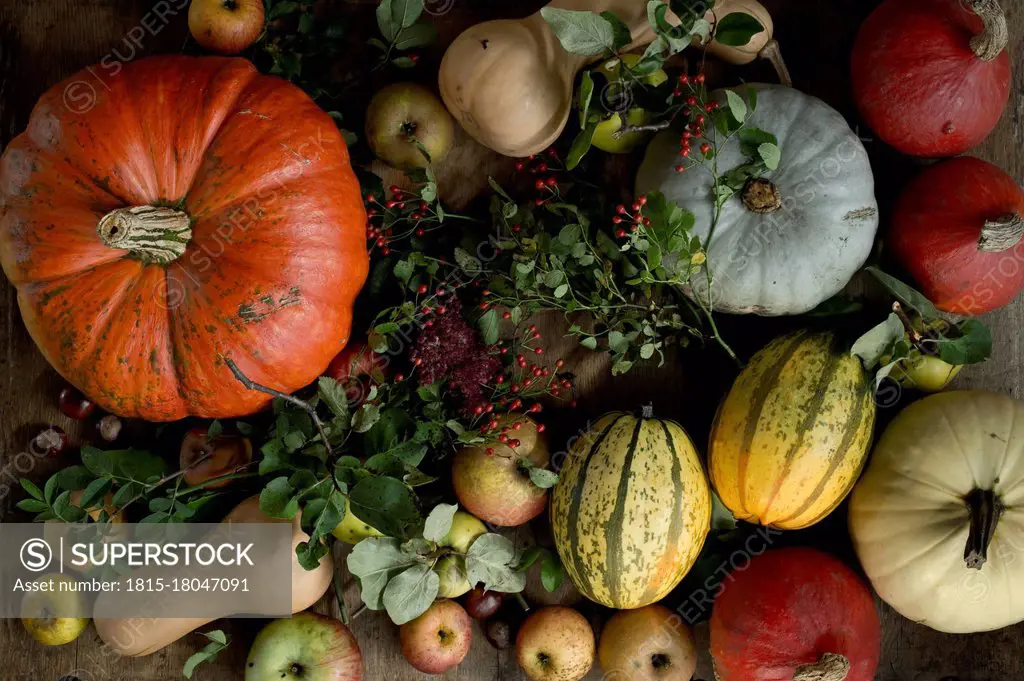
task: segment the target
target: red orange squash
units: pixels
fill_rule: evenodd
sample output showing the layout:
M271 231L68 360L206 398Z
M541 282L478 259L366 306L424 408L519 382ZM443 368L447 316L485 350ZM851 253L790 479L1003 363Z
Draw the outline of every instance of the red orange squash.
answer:
M897 258L916 280L922 292L941 310L964 315L982 314L1009 304L1024 287L1024 192L1015 179L991 163L971 157L959 157L929 167L909 185L896 206L888 241Z
M1007 21L997 0L886 0L865 21L855 43L852 62L852 82L856 102L868 125L886 142L906 154L929 157L955 156L976 146L994 129L1009 99L1011 70L1007 48L1008 36Z
M763 681L770 679L801 681L873 681L880 654L880 624L871 593L862 580L840 561L823 552L808 548L785 548L766 552L753 558L745 570L736 570L715 600L710 623L710 649L718 681Z
M368 266L364 237L365 213L345 145L333 121L299 89L279 79L260 75L247 60L213 57L162 56L80 72L45 93L33 111L26 131L11 143L0 162L0 264L16 288L24 322L41 351L58 372L110 412L158 421L188 416L221 417L251 413L267 404L268 396L242 388L223 361L230 357L250 379L288 393L314 380L348 341L353 300L364 282Z

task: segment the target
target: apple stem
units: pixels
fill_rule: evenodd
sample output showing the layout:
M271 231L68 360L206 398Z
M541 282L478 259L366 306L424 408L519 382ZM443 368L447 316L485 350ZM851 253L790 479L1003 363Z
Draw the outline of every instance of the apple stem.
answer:
M898 316L904 327L913 345L919 349L923 339L922 335L917 331L909 317L903 309L901 304L898 301L893 303L892 310Z
M517 601L524 611L528 613L531 609L528 603L523 597L521 593L516 593L515 597Z

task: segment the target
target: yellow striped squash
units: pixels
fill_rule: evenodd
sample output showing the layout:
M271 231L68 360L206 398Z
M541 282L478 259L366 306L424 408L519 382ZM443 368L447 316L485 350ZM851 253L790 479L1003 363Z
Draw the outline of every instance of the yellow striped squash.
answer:
M741 372L718 411L710 438L709 465L712 485L725 505L740 519L782 529L800 529L814 524L832 512L849 493L864 466L872 437L876 411L871 383L859 360L848 353L836 334L801 331L778 338L754 355L747 367Z
M551 498L551 518L556 546L566 571L578 589L591 600L618 609L638 608L659 601L681 581L699 554L710 527L711 495L706 475L696 449L684 429L674 422L652 419L648 408L642 418L616 412L602 417L590 431L574 443Z

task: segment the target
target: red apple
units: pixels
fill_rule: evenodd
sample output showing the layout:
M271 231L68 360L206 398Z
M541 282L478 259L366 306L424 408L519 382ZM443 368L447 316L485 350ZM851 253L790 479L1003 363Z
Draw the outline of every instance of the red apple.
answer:
M536 467L546 467L550 461L546 439L537 429L537 424L524 415L506 415L499 419L499 428L508 428L509 443L504 444L496 443L461 449L453 460L452 479L455 492L461 506L486 523L499 526L517 526L523 524L544 512L548 497L547 490L538 487L531 481L528 469L519 462L526 458ZM513 427L517 423L521 424L518 430Z
M462 662L470 649L472 638L472 627L470 618L464 609L453 600L438 600L423 614L400 627L400 640L402 653L411 666L425 674L441 674L455 667Z
M251 443L247 437L222 435L209 439L207 429L195 428L187 432L180 447L179 460L180 469L185 470L183 477L185 483L190 486L198 485L219 477L231 474L252 461L253 455ZM208 489L215 489L228 484L230 479L206 485Z
M689 681L696 671L697 653L693 636L687 624L677 615L665 607L655 604L634 610L620 611L610 618L602 631L598 648L598 659L606 678L614 678L621 681Z
M349 343L331 362L324 374L336 380L345 388L347 401L354 406L359 405L366 396L371 385L382 383L385 379L385 371L389 363L389 358L371 350L365 341L358 340Z
M529 678L535 681L577 681L585 676L593 665L595 650L594 634L587 620L576 610L559 606L552 606L539 609L527 619L519 630L516 640L516 660Z
M362 659L359 645L350 630L341 621L311 612L301 612L289 618L274 620L260 631L253 643L247 658L244 681L360 681L362 677Z
M188 21L190 32L197 42L206 49L225 54L236 54L249 46L262 34L264 27L265 13L263 0L192 0L188 15Z

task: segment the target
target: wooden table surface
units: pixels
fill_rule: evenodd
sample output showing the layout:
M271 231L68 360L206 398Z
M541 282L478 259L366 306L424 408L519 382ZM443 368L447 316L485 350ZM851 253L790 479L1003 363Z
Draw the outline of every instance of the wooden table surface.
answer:
M187 34L185 0L5 0L0 6L0 147L24 128L32 105L45 89L77 70L112 54L122 61L183 49ZM75 435L79 426L63 417L56 408L56 396L63 382L39 354L21 324L13 288L0 280L0 509L9 520L14 502L22 497L15 480L23 474L37 481L71 460L28 460L18 455L44 423L57 423ZM1024 624L991 633L963 636L944 635L907 621L879 601L884 633L880 681L1014 681L1024 678ZM859 123L848 92L848 56L857 26L875 4L874 0L764 0L774 16L778 34L798 88L823 98L844 113L855 127ZM34 644L16 619L0 622L0 678L4 681L55 681L69 675L84 681L162 681L180 678L185 659L206 642L194 634L148 658L120 659L104 648L91 628L73 644L49 650ZM604 410L653 400L663 415L681 420L700 442L732 370L724 362L700 361L701 369L643 368L613 380L603 363L592 359L582 370L583 396L578 412L567 419L598 415ZM1015 62L1014 88L1009 107L995 132L976 153L1024 181L1024 1L1004 0L1011 27L1011 53ZM995 355L989 363L963 371L958 387L982 387L1022 398L1024 303L1020 300L985 319L994 331ZM396 630L382 613L364 613L352 625L362 647L367 681L422 679L399 655ZM469 23L493 16L523 16L542 4L536 1L456 0L451 12L437 19L444 43ZM443 678L472 680L525 679L509 654L495 652L478 633L467 661ZM901 158L859 127L875 163L880 204L886 208L913 173L918 163ZM242 678L243 659L260 621L239 620L217 624L231 632L235 642L214 665L201 666L194 677L202 681ZM821 526L787 536L779 542L826 543L850 559L842 509ZM738 349L748 355L776 329L777 323L746 318L725 323L743 330ZM684 586L669 598L669 604L688 617L704 607L697 593ZM726 73L746 80L771 79L771 73L762 65ZM696 678L713 679L705 653ZM326 613L338 610L330 593L318 607ZM166 21L143 20L154 7L162 8ZM345 596L351 608L359 601L351 584ZM698 643L706 640L706 626L697 626ZM601 615L583 607L599 626ZM364 12L372 10L373 0L360 3ZM575 351L570 360L586 358L585 351ZM601 678L596 669L588 679Z

